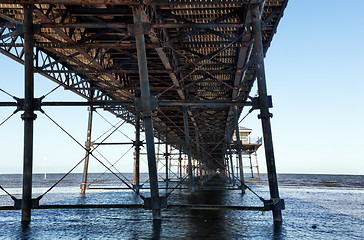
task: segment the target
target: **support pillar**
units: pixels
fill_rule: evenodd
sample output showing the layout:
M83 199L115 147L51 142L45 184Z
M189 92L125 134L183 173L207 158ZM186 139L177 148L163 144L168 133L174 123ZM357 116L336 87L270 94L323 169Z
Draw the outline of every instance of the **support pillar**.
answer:
M230 143L231 139L231 135L230 135L231 133L230 128L229 126L228 133L228 137L227 135L228 141L227 139L229 151L229 156L231 169L232 179L232 183L235 184L235 175L234 170L233 159L232 154L231 141Z
M257 78L259 98L260 109L260 113L257 117L261 119L264 140L264 144L266 159L267 170L268 174L269 186L271 199L275 202L280 202L277 177L275 163L273 145L272 135L271 130L270 119L272 115L269 111L269 98L267 94L267 90L265 73L264 64L264 57L262 41L261 24L260 13L259 6L255 6L252 11L252 23L254 43L254 49L255 65ZM274 204L272 212L273 212L273 218L274 222L281 222L282 220L281 208L280 204Z
M182 108L183 114L184 123L185 137L186 146L188 158L188 173L190 182L190 186L193 190L195 188L194 183L194 179L192 167L192 156L191 145L191 141L189 131L188 123L187 108L185 107Z
M204 169L204 179L205 181L208 177L207 168L207 160L206 162L205 160ZM204 159L206 160L206 158Z
M143 115L145 131L147 151L148 165L150 185L151 195L151 203L153 216L153 220L161 220L161 204L159 196L159 192L157 172L154 138L154 134L152 116L152 107L149 83L147 63L144 34L142 20L142 9L138 7L133 9L133 14L135 26L135 37L137 50L137 54L139 74L140 83L141 99L141 103Z
M258 179L260 179L260 175L258 161L256 150L255 150L254 154L255 156L256 166L258 177Z
M250 168L251 172L251 177L254 178L253 169L253 167L251 157L251 153L249 153Z
M87 180L88 170L89 161L91 146L91 136L92 130L93 112L94 110L92 106L91 105L88 109L89 113L88 120L88 124L87 137L85 146L86 150L86 153L84 165L83 177L81 187L81 195L85 195L86 191Z
M172 156L171 158L172 152L172 148L170 145L169 150L169 157L170 155L169 159L169 163L168 174L169 181L171 180L171 176L172 162Z
M242 155L242 145L240 137L238 119L238 110L236 105L234 108L235 118L236 134L237 146L237 150L239 162L239 170L241 183L241 187L242 193L245 193L245 185L243 168Z
M165 141L166 141L165 146L165 171L166 169L165 176L166 187L168 190L169 174L169 158L168 145L167 141L168 142L167 134L166 132Z
M201 149L199 143L199 138L197 129L196 128L195 135L195 139L196 143L197 153L199 159L196 161L198 161L199 169L199 173L200 177L199 179L201 180L203 175L202 171L202 167L201 162L202 162Z
M211 161L207 153L206 156L207 157L206 160L207 160L206 162L206 166L207 176L206 180L210 178L211 176Z
M231 180L230 181L231 183L232 179L230 168L229 161L227 156L225 153L224 157L226 169L226 177Z
M22 218L21 222L27 224L31 221L32 195L32 179L33 157L33 124L37 114L34 114L34 79L33 56L34 39L33 24L33 5L24 5L24 21L23 25L24 35L25 71L25 89L24 112L21 116L24 122L24 141L23 164L23 177L22 200L21 209L22 207Z
M201 159L199 162L199 169L200 173L199 174L200 176L200 180L202 180L203 175L202 166Z
M227 179L231 179L229 167L228 163L227 152L227 147L226 142L225 142L222 155L224 170L224 175ZM226 139L226 136L225 137Z
M181 181L183 177L182 172L182 147L180 144L179 151L179 160L178 158L179 162L179 178Z
M134 188L135 188L137 193L139 193L140 185L140 148L141 144L140 139L140 112L138 111L136 112L135 121L135 148L134 175Z
M193 167L194 166L195 173L193 174L195 174L194 177L195 175L198 179L199 174L197 165L198 163L196 159L194 161Z

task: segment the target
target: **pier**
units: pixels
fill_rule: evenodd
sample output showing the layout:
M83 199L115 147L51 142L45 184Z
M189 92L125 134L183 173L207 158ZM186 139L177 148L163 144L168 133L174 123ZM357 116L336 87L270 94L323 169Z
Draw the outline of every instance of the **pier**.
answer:
M0 184L0 188L13 198L14 206L2 206L0 210L21 209L23 223L31 222L31 209L74 208L142 208L152 211L153 220L161 220L161 209L176 208L187 208L203 210L216 209L271 211L274 222L281 222L284 203L279 194L270 119L272 115L269 109L273 107L272 98L268 93L264 65L264 58L276 32L288 0L202 0L32 0L0 0L0 52L9 57L9 61L17 61L25 66L24 97L13 96L14 102L0 102L0 107L14 107L14 114L20 112L24 125L23 162L23 182L22 199L17 199ZM144 205L106 205L62 206L42 205L41 198L54 188L58 182L37 198L32 198L33 145L34 123L42 113L74 140L72 136L47 114L46 107L88 106L88 117L87 136L85 144L78 143L85 153L85 157L74 166L70 166L70 174L76 166L83 165L83 177L80 181L82 195L92 189L87 181L90 158L98 146L112 143L92 142L93 118L96 109L103 109L135 127L134 141L113 144L129 144L134 147L134 179L131 185L121 176L114 174L124 184L142 198ZM168 199L174 188L185 187L192 191L205 186L206 182L222 177L233 184L243 194L249 192L256 194L245 182L243 159L244 152L252 155L263 141L269 182L270 200L257 196L262 202L261 206L220 206L199 204L193 205L168 205ZM38 98L34 96L34 74L40 74L67 90L82 97L85 101L47 101L47 95ZM242 142L238 126L244 109L250 114L259 111L258 118L262 123L263 140L256 144ZM148 167L148 185L150 197L140 195L140 146L146 147ZM164 186L172 191L161 197L157 162L164 162ZM172 162L172 149L178 152L176 183L170 173ZM111 166L96 158L109 171L114 173ZM254 82L258 88L258 95L251 94ZM237 156L238 164L233 165L232 154ZM211 185L211 190L220 188L226 185ZM164 144L163 157L157 150ZM140 139L141 132L145 133L145 141ZM1 92L7 92L0 84ZM182 154L186 157L182 165Z

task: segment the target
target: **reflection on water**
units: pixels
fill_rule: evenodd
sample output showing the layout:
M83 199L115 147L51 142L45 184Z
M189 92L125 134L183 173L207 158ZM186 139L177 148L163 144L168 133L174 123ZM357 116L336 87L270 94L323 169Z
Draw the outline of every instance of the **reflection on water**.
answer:
M275 240L279 240L283 239L282 228L283 224L282 226L282 223L274 223L273 226L273 236L272 234L273 238L271 238Z
M294 188L288 185L281 187L281 195L285 200L287 209L283 211L284 222L280 224L273 224L271 213L264 213L247 211L213 210L163 209L162 214L162 221L152 221L152 215L150 211L142 209L110 209L32 210L32 221L28 226L20 224L20 211L0 211L0 239L277 239L364 239L362 228L364 221L361 217L364 210L364 189L358 188L335 188L331 187L326 189L324 185L319 189L303 185L298 188L298 181L305 181L303 176L298 180L285 174L284 181L295 184ZM201 189L191 192L185 189L176 189L167 201L171 204L198 204L227 205L261 206L261 202L252 194L248 192L242 196L241 191L213 190L213 188L221 189L226 183L222 178L216 178ZM113 204L120 203L141 204L142 200L137 195L130 191L91 191L85 196L79 195L79 177L72 176L68 181L69 187L64 185L52 192L40 204ZM265 184L251 185L256 192L265 198L269 198L269 191ZM350 182L358 182L345 177L344 183L340 183L340 178L335 178L339 185L344 185ZM314 180L308 180L305 182L320 182L320 176L315 176ZM148 196L149 190L141 190L142 195ZM321 182L327 182L328 176L323 176ZM168 190L161 190L161 195L166 194ZM37 182L36 186L45 188ZM34 192L41 192L38 188ZM6 179L11 184L11 180Z
M27 239L31 238L31 229L29 225L30 224L20 224L21 231L20 229L18 239Z
M217 239L226 239L229 235L230 230L229 219L225 211L213 210L189 210L189 219L188 217L190 227L189 231L196 233L201 238L213 237ZM221 189L226 185L226 181L218 175L214 175L216 176L203 186L204 190L196 191L189 195L190 196L186 199L186 203L191 204L214 205L225 205L225 197L227 193L223 190L213 190L213 188L217 189Z
M161 230L162 222L161 220L154 220L153 223L153 231L152 238L153 240L157 240L160 239Z

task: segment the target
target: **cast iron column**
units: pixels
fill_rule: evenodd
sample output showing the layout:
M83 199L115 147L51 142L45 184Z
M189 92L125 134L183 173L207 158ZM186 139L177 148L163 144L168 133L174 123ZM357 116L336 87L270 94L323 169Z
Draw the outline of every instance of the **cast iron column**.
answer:
M22 209L22 223L29 223L31 219L32 197L32 178L33 156L33 124L37 114L34 114L34 79L33 56L34 39L33 24L33 5L24 5L24 18L23 29L24 33L25 73L25 89L24 112L21 117L24 121L24 141L23 164L23 178L22 201L21 207Z
M255 156L256 167L258 176L258 179L260 179L260 175L258 162L256 150L255 150L254 154Z
M275 202L280 201L278 186L274 155L270 119L272 115L269 111L269 99L267 93L266 81L264 65L264 57L262 41L260 14L259 6L253 7L252 16L252 21L254 44L255 65L257 78L259 98L260 108L260 113L258 117L261 118L264 141L265 152L269 183L270 193L271 199ZM273 216L274 222L282 222L282 217L281 210L275 203L273 206Z
M195 188L194 183L194 179L192 167L192 158L191 145L191 141L189 132L188 121L187 108L185 107L182 108L183 114L184 123L185 137L186 146L188 158L188 173L190 182L190 186L193 190Z
M159 220L161 217L159 193L157 173L155 150L154 137L153 123L152 118L152 111L150 90L149 83L148 73L146 52L145 45L144 33L142 21L142 9L138 7L133 9L135 28L134 27L137 50L137 54L141 95L141 103L144 122L146 141L147 149L148 165L151 195L151 201L153 216L153 220Z
M203 156L203 167L204 177L204 181L206 181L208 177L207 171L208 165L207 167L208 163L207 156L205 155L207 155L204 151Z
M199 173L200 177L199 179L201 180L203 175L202 171L202 167L201 162L202 162L201 149L199 143L199 138L197 128L196 130L195 137L198 158L200 159L198 159L199 169Z
M226 177L231 180L230 181L231 183L232 179L229 163L229 160L227 155L227 151L224 155L225 164L226 168Z
M249 158L250 164L251 174L252 178L254 178L253 169L253 167L251 157L251 153L249 153Z
M134 173L134 187L139 194L140 182L140 145L141 147L140 138L140 113L138 110L136 113L136 117L135 122L136 120L135 129L135 154Z
M241 148L242 150L242 145L240 137L238 120L239 116L238 115L238 111L237 106L234 107L235 117L236 132L237 146L239 163L239 167L241 184L242 193L245 193L245 185L243 168L242 157Z
M85 146L86 150L86 153L84 165L83 177L81 187L81 195L85 195L87 182L88 169L89 161L91 146L91 134L92 130L93 112L93 107L91 106L87 109L89 110L88 121L87 137Z
M231 140L231 136L230 127L229 127L228 131L227 135L228 133L228 140L227 140L229 148L229 156L231 169L232 179L233 184L235 184L235 177L234 170L233 159L232 155Z
M208 178L207 167L207 158L205 153L204 156L204 180L205 182Z
M166 139L165 148L165 162L166 178L165 176L166 188L168 189L169 173L169 159L168 144L167 132L166 131L165 141Z
M183 177L182 174L182 147L180 144L179 151L179 177L181 181Z

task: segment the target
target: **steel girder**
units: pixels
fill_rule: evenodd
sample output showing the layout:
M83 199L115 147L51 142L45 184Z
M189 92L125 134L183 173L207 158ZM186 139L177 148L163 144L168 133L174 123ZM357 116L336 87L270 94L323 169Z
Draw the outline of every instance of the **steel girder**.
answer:
M187 111L190 134L204 144L200 144L202 153L208 155L216 167L223 163L224 141L231 141L225 138L227 130L235 121L233 106L226 104L213 104L218 102L243 103L247 101L255 78L255 64L251 53L254 47L251 31L251 8L261 1L236 0L224 1L179 1L162 0L156 1L63 0L59 1L45 0L26 1L0 0L0 52L19 62L24 63L23 37L22 28L23 16L21 3L35 3L33 13L36 27L34 65L37 72L88 100L113 101L134 101L140 90L134 33L135 26L132 17L132 6L142 3L144 24L137 26L146 36L146 51L151 93L159 102L168 101L177 103L186 102L210 102L211 105L191 105ZM184 124L181 104L160 105L154 112L154 126L157 137L165 139L167 133L169 141L174 142L177 149L184 140ZM266 0L262 7L263 47L266 53L288 0ZM104 107L109 111L131 123L134 123L136 108L132 105ZM195 158L199 156L195 142L192 138L192 153ZM238 106L239 114L245 106Z

